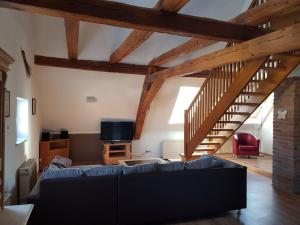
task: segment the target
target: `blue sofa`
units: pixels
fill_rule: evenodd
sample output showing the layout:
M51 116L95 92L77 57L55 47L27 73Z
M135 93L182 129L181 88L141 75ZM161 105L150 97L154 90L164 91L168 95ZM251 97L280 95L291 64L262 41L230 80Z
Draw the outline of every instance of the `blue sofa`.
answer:
M152 222L159 222L177 220L185 220L197 218L203 215L213 214L231 210L238 210L246 207L246 195L247 171L246 167L212 156L211 157L219 162L218 167L201 169L186 169L182 171L164 172L158 172L112 176L103 176L64 178L41 180L39 188L37 186L28 198L28 203L33 203L35 207L28 224L33 225L43 224L44 225L63 225L67 224L86 225L115 225L140 224Z

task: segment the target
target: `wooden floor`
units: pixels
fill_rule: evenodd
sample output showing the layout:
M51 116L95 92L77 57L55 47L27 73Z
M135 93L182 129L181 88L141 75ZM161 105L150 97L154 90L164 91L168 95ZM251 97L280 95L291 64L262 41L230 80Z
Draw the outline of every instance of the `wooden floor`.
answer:
M226 213L210 218L204 218L193 221L173 223L165 223L169 225L300 225L300 195L290 195L274 190L271 184L271 178L252 172L248 172L248 189L247 198L248 204L247 208L242 210L242 214L238 218L236 211Z
M232 161L245 166L249 169L248 170L258 173L262 175L272 177L272 156L268 155L262 155L258 157L250 157L252 158L245 157L241 157L241 156L237 158L236 155L232 154L216 154L216 156Z

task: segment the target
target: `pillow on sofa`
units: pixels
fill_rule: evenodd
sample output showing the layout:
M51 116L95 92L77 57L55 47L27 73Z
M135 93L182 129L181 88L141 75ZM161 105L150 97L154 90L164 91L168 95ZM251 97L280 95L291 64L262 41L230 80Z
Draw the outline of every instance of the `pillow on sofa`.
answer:
M67 168L71 167L72 163L72 160L64 157L58 156L54 156L56 157L52 160L51 164L57 165L58 167L63 168Z
M204 155L200 158L211 158L215 160L214 162L213 160L213 167L231 168L241 168L242 166L238 164L227 160L221 159L216 159L212 157L207 155Z
M70 168L60 169L57 167L55 167L52 165L51 164L45 172L43 172L43 179L51 179L58 178L75 177L81 177L83 174L83 170L79 168Z
M158 163L149 163L147 164L140 164L132 166L123 166L123 173L124 175L135 174L149 173L153 172L157 172L158 167L157 164Z
M183 171L185 167L184 166L184 162L178 161L174 162L173 162L162 164L158 164L158 171L163 172L181 171Z
M43 170L44 172L49 169L51 170L56 169L60 169L62 168L54 164L49 164L48 167L47 167Z
M220 167L222 163L217 160L214 159L208 156L204 156L199 159L195 160L193 160L186 162L185 167L188 170L195 170L200 169L213 168Z
M88 168L84 168L83 171L84 171L84 175L89 176L108 176L117 175L121 175L123 166L119 165L103 166L99 165L101 166L96 166Z

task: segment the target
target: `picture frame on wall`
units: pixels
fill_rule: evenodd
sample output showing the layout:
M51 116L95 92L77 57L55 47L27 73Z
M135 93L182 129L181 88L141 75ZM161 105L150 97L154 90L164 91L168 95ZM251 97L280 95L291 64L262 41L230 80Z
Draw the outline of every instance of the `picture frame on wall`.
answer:
M10 90L9 92L6 88L4 94L4 100L5 108L4 106L5 113L5 117L10 117Z
M32 115L36 115L37 111L36 113L36 105L37 101L36 98L32 98Z

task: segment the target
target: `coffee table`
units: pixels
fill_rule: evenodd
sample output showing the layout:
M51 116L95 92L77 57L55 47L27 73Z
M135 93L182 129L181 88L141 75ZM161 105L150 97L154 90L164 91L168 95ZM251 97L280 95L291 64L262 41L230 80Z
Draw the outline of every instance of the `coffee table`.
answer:
M119 165L131 166L139 164L155 163L164 164L168 162L160 158L143 158L141 159L134 159L124 160L120 160L118 161Z

